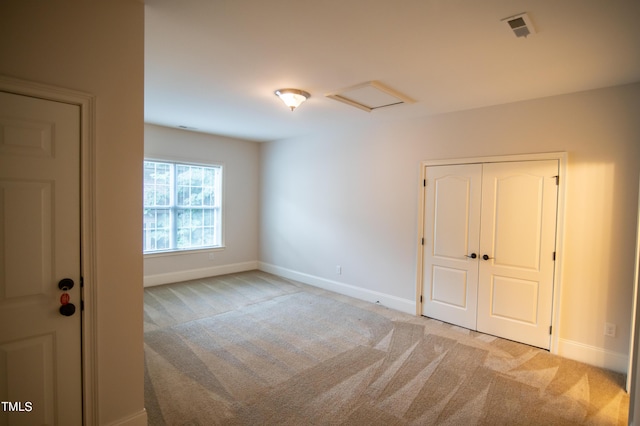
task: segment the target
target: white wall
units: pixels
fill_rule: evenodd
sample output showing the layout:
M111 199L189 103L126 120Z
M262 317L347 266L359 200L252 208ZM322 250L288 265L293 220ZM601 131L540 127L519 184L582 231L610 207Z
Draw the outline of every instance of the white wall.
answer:
M210 162L223 165L223 194L224 248L216 250L145 256L144 263L145 286L163 284L257 268L258 252L258 209L259 143L147 124L145 124L145 157L191 162Z
M143 389L144 366L143 362L141 221L142 209L141 195L143 146L144 4L135 0L86 1L82 0L1 0L0 5L0 73L8 76L86 92L96 96L97 107L95 128L96 152L96 248L94 292L97 296L98 406L99 424L146 424Z
M630 330L638 182L640 167L640 84L631 85L447 114L395 123L262 144L260 255L262 268L319 285L399 307L415 308L419 174L419 162L423 160L566 151L568 156L564 267L560 308L559 352L563 355L622 371L626 369ZM617 336L613 338L603 336L604 321L617 324ZM342 265L342 275L336 275L336 265ZM345 114L363 112L345 109Z

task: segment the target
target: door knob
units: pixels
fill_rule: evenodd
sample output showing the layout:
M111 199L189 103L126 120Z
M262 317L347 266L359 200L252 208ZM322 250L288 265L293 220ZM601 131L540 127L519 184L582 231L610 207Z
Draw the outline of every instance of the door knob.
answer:
M75 312L76 309L74 304L70 303L66 303L68 304L61 305L59 309L60 314L64 316L72 316Z
M491 257L490 257L486 254L485 253L482 257L485 261L490 259L494 259Z
M471 253L470 255L466 255L466 257L474 259L478 257L477 256L476 253Z
M63 278L63 279L59 281L58 286L60 290L67 291L73 288L74 286L74 282L72 279L68 278Z
M69 278L64 278L59 281L58 285L59 289L63 291L63 293L60 298L61 305L59 309L60 314L64 316L71 316L75 313L76 309L75 304L69 303L70 297L67 291L74 287L74 281Z

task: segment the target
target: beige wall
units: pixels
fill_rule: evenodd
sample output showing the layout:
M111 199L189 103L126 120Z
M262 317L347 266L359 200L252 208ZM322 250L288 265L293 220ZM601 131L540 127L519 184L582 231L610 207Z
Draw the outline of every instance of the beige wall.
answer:
M584 345L593 353L627 355L630 329L638 174L640 167L640 85L636 84L391 124L264 144L261 149L260 261L410 300L414 298L417 219L418 165L421 160L567 150L569 157L569 173L560 338L572 345ZM98 309L99 411L101 425L138 419L143 406L141 202L143 143L143 59L144 5L136 0L3 0L0 7L0 74L88 92L97 96L96 144L97 212L96 244ZM603 337L604 320L618 324L617 338ZM335 264L343 265L343 276L335 277Z
M361 288L364 295L386 294L415 306L419 171L420 160L444 159L564 151L568 152L568 167L562 285L558 349L565 356L624 371L629 349L640 153L640 83L611 88L465 111L395 123L266 143L262 147L260 260L272 270L299 273L297 277L354 293L353 288ZM603 336L605 321L617 324L617 337ZM335 273L335 265L342 265L342 276Z
M258 201L259 153L259 143L154 125L145 124L145 157L190 162L210 162L223 165L223 206L224 248L207 251L203 251L145 256L144 265L145 285L155 285L176 282L257 268L258 252L258 222L259 208Z
M141 244L141 191L143 144L144 4L134 0L101 0L95 1L73 0L3 0L0 4L0 74L8 76L86 92L96 96L97 106L95 129L96 147L96 262L97 266L95 288L97 298L99 424L138 424L146 418L143 411L142 267Z

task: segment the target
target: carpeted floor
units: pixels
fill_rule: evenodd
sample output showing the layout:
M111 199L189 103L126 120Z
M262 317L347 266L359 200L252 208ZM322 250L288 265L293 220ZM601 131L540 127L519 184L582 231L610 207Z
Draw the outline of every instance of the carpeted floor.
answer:
M629 397L624 391L624 376L552 355L547 351L478 333L422 317L416 317L257 271L242 273L145 289L145 402L150 425L579 425L625 425L627 421Z

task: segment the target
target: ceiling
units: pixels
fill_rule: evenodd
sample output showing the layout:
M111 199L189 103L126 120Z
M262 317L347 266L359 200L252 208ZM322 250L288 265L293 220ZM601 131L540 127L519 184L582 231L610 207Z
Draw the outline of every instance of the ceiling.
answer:
M391 120L398 120L531 99L640 81L640 1L634 0L302 0L145 0L145 122L173 127L183 126L198 131L257 141L267 141ZM414 103L388 107L367 112L328 98L325 94L374 79L418 101ZM311 92L311 98L292 113L274 94L275 89L296 88ZM518 39L502 19L527 11L538 33Z

